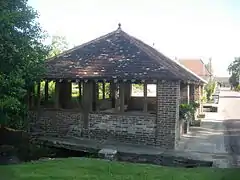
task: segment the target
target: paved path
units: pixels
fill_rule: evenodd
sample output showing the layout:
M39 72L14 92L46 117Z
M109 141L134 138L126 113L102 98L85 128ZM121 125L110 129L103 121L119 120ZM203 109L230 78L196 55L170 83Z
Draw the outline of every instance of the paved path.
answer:
M231 91L222 91L221 96L221 103L225 106L222 106L222 114L224 117L224 121L223 123L225 128L224 135L224 142L226 149L226 150L231 156L231 164L234 166L240 166L239 158L240 154L240 93Z
M203 155L199 158L205 159L212 158L216 166L221 167L227 167L240 166L240 110L240 93L235 92L225 89L220 91L220 96L218 113L206 113L206 117L203 121L201 127L197 127L191 128L191 133L190 133L182 138L179 145L178 150L188 152L192 155L198 156Z

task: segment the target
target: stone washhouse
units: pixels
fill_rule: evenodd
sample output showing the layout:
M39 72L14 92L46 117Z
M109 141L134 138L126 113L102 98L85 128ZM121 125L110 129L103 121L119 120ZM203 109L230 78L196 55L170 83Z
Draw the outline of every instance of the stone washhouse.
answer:
M176 62L165 56L150 46L123 31L120 24L118 29L110 33L91 41L76 47L46 61L46 73L42 81L45 85L42 89L39 82L35 93L32 89L29 99L29 120L30 122L29 131L36 136L49 136L63 138L68 137L79 138L89 140L107 140L117 142L144 145L149 145L169 149L174 149L180 137L179 106L181 102L199 101L202 93L202 87L205 82L199 77ZM142 97L132 97L132 84L143 84L144 93ZM156 96L148 97L147 84L154 84L156 88ZM72 85L78 86L79 94L77 97L72 97ZM50 94L50 89L54 89L54 93ZM100 99L100 91L102 95Z

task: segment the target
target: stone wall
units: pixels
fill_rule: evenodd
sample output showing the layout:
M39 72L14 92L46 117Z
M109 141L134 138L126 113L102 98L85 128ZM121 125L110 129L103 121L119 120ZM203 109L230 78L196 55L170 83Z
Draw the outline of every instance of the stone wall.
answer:
M155 145L155 127L156 115L144 115L112 114L99 113L89 114L89 127L88 132L84 132L84 136L91 139L108 140L116 140L120 142L139 144Z
M36 112L33 111L29 112L29 118L28 116L29 122L29 131L34 134L39 135L48 135L61 137L62 136L72 136L81 137L82 130L83 124L82 118L82 114L79 112L71 110L71 111L64 110L58 111L60 110L43 110Z

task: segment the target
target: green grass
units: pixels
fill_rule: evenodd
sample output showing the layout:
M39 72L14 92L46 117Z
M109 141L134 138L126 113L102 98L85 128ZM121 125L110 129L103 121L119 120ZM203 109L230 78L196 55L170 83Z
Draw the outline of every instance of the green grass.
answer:
M136 164L115 162L111 162L100 160L93 159L75 158L71 158L67 159L61 159L44 161L40 161L32 163L28 163L17 165L0 166L0 179L5 180L79 180L146 180L240 180L240 169L226 169L204 168L198 168L188 169L180 168L162 167L150 165Z

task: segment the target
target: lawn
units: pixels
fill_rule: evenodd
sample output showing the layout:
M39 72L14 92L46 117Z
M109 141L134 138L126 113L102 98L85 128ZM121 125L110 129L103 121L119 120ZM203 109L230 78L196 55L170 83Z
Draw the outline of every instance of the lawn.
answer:
M190 169L178 168L162 167L150 165L137 164L114 162L110 162L102 160L79 158L70 158L68 159L61 159L44 161L40 161L32 163L28 163L17 165L0 166L0 179L3 180L79 180L146 180L240 180L240 169L226 169L204 168L196 168Z

